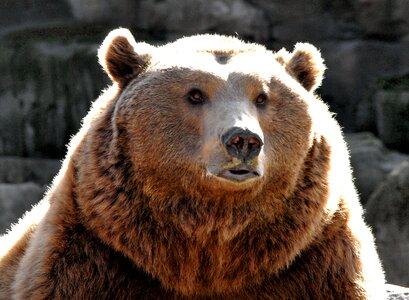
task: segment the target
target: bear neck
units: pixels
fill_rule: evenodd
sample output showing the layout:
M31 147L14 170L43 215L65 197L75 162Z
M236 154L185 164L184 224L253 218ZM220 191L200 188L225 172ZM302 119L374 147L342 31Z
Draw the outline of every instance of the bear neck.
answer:
M276 194L275 190L264 188L250 202L224 201L217 199L193 199L185 195L176 193L171 197L153 197L144 193L144 182L132 172L133 168L131 160L124 149L113 151L106 139L113 136L109 128L97 128L93 136L94 143L85 143L81 151L82 160L76 163L77 169L75 194L80 205L82 220L104 242L131 259L134 263L159 280L165 288L186 295L201 295L233 293L262 282L266 277L287 267L307 244L315 238L313 232L318 233L328 192L322 182L326 180L325 175L328 170L328 150L322 143L319 149L311 149L294 193L287 198ZM284 201L292 201L295 205L282 205ZM300 207L309 208L300 211Z

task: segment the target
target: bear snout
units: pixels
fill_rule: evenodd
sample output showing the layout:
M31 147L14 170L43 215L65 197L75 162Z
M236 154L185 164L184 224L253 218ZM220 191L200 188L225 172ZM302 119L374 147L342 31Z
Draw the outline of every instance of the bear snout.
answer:
M247 182L248 180L260 178L263 176L263 159L260 158L264 143L262 135L254 132L247 127L233 126L228 129L220 136L219 147L213 147L213 154L210 159L207 170L209 173L217 177L230 182Z
M250 160L255 157L259 154L263 144L262 138L257 134L247 129L242 128L238 127L234 127L229 129L226 133L222 135L222 144L226 149L228 154L239 159L244 163Z

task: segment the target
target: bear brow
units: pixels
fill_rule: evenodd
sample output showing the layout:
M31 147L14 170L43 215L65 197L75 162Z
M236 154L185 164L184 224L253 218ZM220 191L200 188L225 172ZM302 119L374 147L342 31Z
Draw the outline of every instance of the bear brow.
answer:
M169 81L174 82L175 78L179 80L188 78L193 79L199 81L200 78L206 78L207 81L211 81L214 83L224 81L224 79L216 74L202 70L178 66L174 66L163 69L154 72L155 76L160 76L161 80Z

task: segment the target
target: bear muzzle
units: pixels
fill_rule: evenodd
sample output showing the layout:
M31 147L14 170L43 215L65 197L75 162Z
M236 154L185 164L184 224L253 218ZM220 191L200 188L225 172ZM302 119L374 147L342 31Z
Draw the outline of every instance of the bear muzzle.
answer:
M226 168L219 172L218 176L231 181L240 182L258 178L258 177L262 176L262 171L258 166L257 159L263 146L263 140L259 135L246 128L236 127L232 127L223 134L221 138L221 143L230 157L232 162L228 164Z

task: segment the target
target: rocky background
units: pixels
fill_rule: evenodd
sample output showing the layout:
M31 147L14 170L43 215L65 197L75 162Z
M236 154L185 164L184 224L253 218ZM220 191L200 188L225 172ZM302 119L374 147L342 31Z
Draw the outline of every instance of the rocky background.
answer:
M408 0L314 0L310 1L294 0L285 1L271 0L19 0L0 0L0 235L26 210L39 200L59 168L68 140L77 130L92 101L109 82L97 63L96 50L108 31L119 26L130 28L137 39L157 44L195 33L214 32L239 36L243 39L262 43L274 51L286 46L290 51L296 41L310 42L320 48L328 66L324 83L319 92L329 105L346 132L346 139L350 146L356 184L366 211L366 217L375 232L378 246L384 265L388 282L409 287L409 4Z

